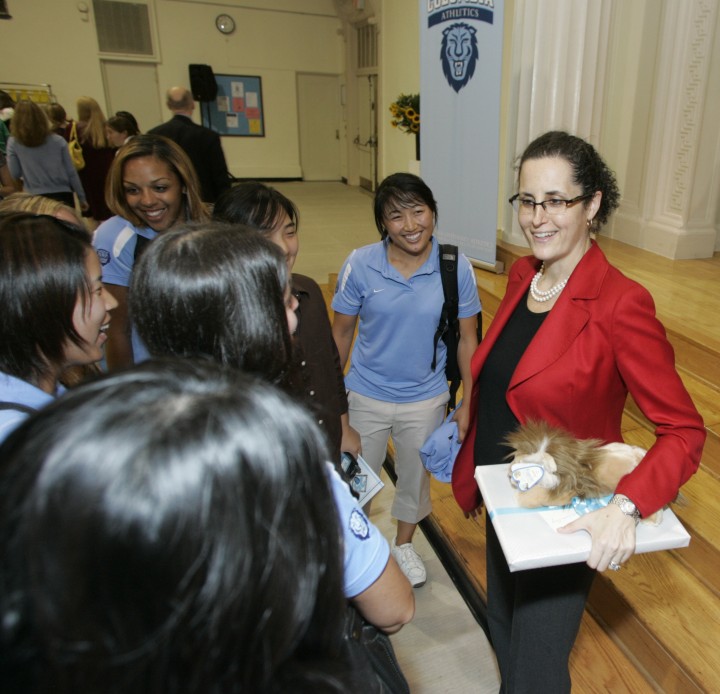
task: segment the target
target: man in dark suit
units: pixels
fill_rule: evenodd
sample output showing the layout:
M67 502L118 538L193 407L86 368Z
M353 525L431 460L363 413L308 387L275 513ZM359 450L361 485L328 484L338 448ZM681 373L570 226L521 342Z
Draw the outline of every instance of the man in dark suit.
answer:
M150 133L164 136L174 141L187 153L197 173L201 187L203 202L214 203L220 194L230 187L230 179L219 135L212 130L196 123L191 119L195 106L195 102L190 91L183 87L173 87L167 91L167 106L174 115L172 119L151 129Z

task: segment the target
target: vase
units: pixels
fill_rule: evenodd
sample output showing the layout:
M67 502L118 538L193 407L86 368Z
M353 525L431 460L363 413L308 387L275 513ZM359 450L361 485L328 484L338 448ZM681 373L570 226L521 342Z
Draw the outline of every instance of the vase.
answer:
M415 133L415 142L416 160L420 161L421 157L420 142L420 133L419 131Z

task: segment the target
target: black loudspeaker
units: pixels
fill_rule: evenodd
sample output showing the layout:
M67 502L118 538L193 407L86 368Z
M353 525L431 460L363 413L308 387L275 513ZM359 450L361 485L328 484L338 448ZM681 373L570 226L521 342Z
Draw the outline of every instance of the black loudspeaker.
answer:
M199 64L189 64L189 75L191 90L194 99L201 102L210 102L216 99L218 88L211 66Z

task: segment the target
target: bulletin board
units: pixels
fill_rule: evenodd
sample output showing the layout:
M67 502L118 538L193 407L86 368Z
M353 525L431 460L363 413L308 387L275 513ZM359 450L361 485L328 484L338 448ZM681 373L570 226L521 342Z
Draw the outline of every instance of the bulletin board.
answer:
M223 136L265 137L261 76L247 76L214 74L218 89L217 98L212 102L203 103L202 114L202 124Z

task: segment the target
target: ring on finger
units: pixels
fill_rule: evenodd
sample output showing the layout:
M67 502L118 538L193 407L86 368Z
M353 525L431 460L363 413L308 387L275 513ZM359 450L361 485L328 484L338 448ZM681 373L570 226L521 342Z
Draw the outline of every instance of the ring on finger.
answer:
M621 568L621 564L611 561L608 568L613 571L619 571Z

